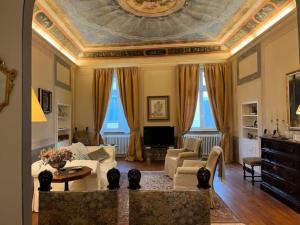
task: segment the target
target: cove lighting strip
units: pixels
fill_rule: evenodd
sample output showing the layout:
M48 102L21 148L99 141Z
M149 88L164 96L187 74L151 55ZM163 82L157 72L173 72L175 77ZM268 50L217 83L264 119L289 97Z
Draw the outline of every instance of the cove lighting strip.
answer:
M33 22L32 25L32 29L36 32L42 37L51 45L60 52L64 55L70 60L74 63L77 64L77 59L74 57L68 52L59 44L49 35L46 32Z
M231 55L233 55L243 48L271 27L287 15L291 12L296 8L296 4L294 0L293 2L286 7L282 10L277 15L272 18L258 29L250 35L244 40L230 51Z

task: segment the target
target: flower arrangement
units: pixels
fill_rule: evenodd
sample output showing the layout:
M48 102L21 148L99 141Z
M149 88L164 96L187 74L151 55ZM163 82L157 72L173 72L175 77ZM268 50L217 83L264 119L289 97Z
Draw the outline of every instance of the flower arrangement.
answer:
M44 164L48 164L54 168L58 170L64 167L67 161L72 161L73 157L73 154L69 149L65 148L53 149L51 148L47 150L45 149L43 149L40 153L40 157Z

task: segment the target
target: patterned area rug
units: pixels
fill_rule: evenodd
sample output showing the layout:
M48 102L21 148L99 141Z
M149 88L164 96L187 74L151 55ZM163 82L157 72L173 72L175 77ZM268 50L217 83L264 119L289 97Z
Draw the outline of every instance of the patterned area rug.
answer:
M172 179L165 175L163 171L142 171L141 186L141 190L172 190L173 186ZM211 212L211 221L213 225L221 224L236 225L241 224L233 213L217 194L214 197L216 207ZM128 188L127 174L122 174L120 184L121 182L121 187L119 191L119 225L128 225L129 217L129 204L128 191L127 186Z

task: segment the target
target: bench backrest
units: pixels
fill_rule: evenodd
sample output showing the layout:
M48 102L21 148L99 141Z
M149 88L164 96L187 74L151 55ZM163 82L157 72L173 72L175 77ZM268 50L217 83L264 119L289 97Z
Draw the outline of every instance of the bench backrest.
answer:
M117 191L95 191L93 192L40 192L39 199L40 197L39 214L39 225L71 225L75 224L82 225L118 225L118 198Z

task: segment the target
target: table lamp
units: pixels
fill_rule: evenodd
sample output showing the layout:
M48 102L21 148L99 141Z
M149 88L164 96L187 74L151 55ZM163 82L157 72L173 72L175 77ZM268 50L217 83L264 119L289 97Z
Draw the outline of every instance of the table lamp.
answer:
M297 115L300 115L300 104L296 112Z
M33 89L31 89L31 121L34 122L47 122L47 120L39 102Z

